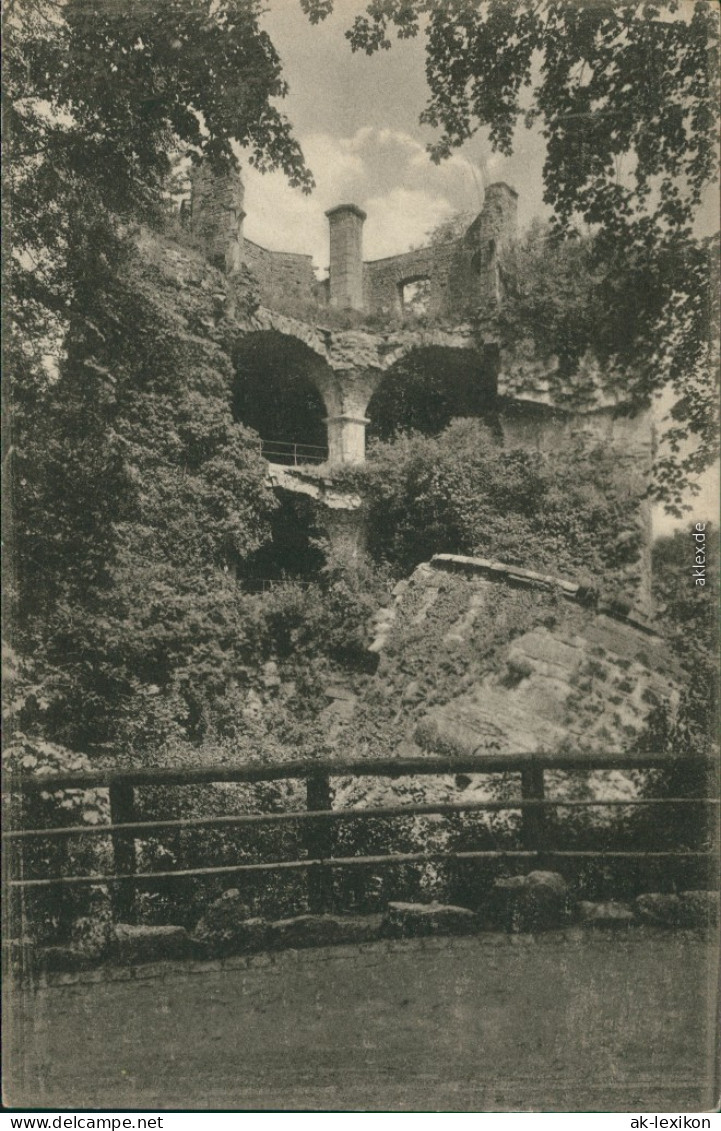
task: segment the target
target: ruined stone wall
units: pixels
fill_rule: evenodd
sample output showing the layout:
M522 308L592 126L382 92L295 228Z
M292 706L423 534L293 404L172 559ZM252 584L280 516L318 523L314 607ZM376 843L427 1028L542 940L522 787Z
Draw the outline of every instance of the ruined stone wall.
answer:
M470 315L491 312L501 296L499 265L505 249L517 233L517 193L503 182L488 186L483 209L460 239L373 261L364 263L364 305L368 312L391 315L402 315L402 288L405 283L427 278L430 285L429 318L464 319Z
M191 232L202 241L204 253L214 266L232 275L244 261L258 279L262 304L285 312L329 304L339 309L396 317L403 313L402 289L406 283L429 280L428 317L458 321L493 310L500 296L499 263L504 247L515 236L517 216L517 193L504 183L489 185L482 211L461 238L442 244L368 262L362 260L362 228L367 215L354 204L343 204L327 211L330 231L330 276L324 285L316 282L310 256L269 250L243 238L244 188L239 174L215 175L204 165L194 169L191 176L191 198L188 221Z
M428 314L432 317L450 316L453 308L452 296L457 294L459 287L452 283L453 271L463 264L464 244L461 239L442 246L422 248L399 255L364 263L364 286L365 308L369 312L396 316L402 314L402 289L404 284L426 278L430 280L430 292Z
M315 302L316 279L313 269L311 256L297 253L272 251L264 248L249 240L243 239L243 254L245 262L258 281L262 305L283 310L289 306L309 306Z

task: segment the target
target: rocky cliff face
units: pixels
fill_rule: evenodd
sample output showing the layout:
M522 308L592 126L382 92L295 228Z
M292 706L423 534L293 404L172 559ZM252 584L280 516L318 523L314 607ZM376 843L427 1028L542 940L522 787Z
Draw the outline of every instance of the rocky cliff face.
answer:
M627 749L645 728L650 712L663 703L672 713L678 701L678 670L663 641L648 624L624 616L572 583L489 561L452 555L437 555L396 588L394 603L379 614L372 648L380 657L377 678L395 691L406 728L404 740L428 750L455 754L539 752L573 748L595 755Z
M377 614L371 653L378 657L377 673L367 679L354 704L343 701L343 716L331 707L338 758L403 756L536 753L570 752L589 759L590 773L546 773L547 797L626 800L640 795L648 775L601 768L605 756L631 750L645 729L653 710L675 711L679 698L680 672L663 639L647 624L632 620L572 582L489 561L452 555L437 555L396 586L391 604ZM519 797L518 774L487 773L389 779L336 779L336 806L378 804L393 800L448 801ZM492 847L511 842L518 830L518 813L507 812L476 814L471 828ZM409 846L448 848L449 829L430 818L411 818L406 833ZM620 811L595 807L582 811L585 828L614 828Z

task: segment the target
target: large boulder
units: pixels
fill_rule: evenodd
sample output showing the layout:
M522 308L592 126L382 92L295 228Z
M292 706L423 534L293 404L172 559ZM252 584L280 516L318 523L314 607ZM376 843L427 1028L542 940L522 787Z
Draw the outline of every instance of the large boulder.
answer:
M473 911L466 908L434 902L427 904L392 902L388 904L385 920L386 932L396 936L413 937L440 934L465 934L473 931L477 925L477 918Z
M568 888L565 880L559 873L537 870L523 876L497 878L494 884L495 917L500 926L511 932L526 932L560 927L568 920Z
M195 949L204 955L211 956L220 956L261 950L266 945L268 928L265 920L253 916L250 908L237 889L230 889L212 904L197 924L192 934L192 941Z
M99 961L112 949L114 940L113 910L110 895L106 888L94 885L86 895L86 914L78 917L73 921L70 932L70 947L82 954L91 962Z
M635 901L635 914L639 922L647 925L666 926L671 927L678 926L681 922L681 903L677 894L670 893L646 893L637 897Z

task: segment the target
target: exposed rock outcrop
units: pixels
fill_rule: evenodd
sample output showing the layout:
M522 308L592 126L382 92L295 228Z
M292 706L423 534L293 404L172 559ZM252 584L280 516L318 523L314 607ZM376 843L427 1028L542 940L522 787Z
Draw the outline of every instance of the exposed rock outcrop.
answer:
M447 657L447 668L457 673L457 679L447 678L443 687L416 674L398 689L400 703L413 704L415 742L424 749L461 755L485 751L506 753L556 751L569 745L597 758L625 748L644 728L651 709L663 702L672 712L678 702L678 670L662 639L645 623L621 613L572 582L481 559L439 554L416 570L407 584L397 590L395 603L376 617L377 632L370 649L379 654L389 652L382 669L400 682L406 641L418 650L417 632L423 631L430 666L438 667L438 650Z

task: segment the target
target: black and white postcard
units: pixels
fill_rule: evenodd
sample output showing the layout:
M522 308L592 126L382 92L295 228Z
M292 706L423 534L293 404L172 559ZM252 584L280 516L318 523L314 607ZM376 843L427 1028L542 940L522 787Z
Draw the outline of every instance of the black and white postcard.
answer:
M5 4L5 411L4 1104L14 1112L131 1113L122 1127L163 1127L170 1112L686 1113L678 1127L706 1127L719 1102L716 1041L719 910L718 742L719 6L708 0L11 0Z

